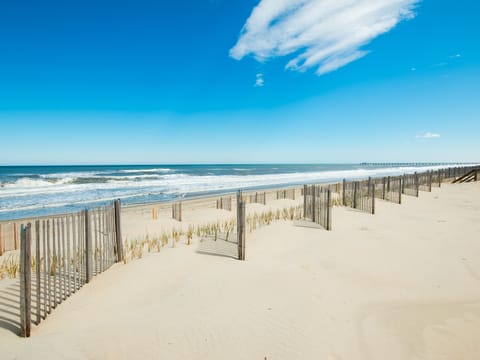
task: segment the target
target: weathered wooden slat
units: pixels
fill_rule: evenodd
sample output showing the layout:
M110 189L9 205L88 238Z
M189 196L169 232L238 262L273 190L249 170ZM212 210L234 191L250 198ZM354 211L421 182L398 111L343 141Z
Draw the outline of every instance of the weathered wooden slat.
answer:
M61 249L61 271L62 277L61 275L62 287L62 301L66 299L67 298L66 291L66 286L67 286L66 282L67 278L66 269L66 242L65 223L65 219L61 217L60 221L62 238L60 243Z
M326 220L327 225L326 230L332 230L332 213L331 215L332 210L331 193L330 189L329 189L327 194L327 222Z
M101 263L101 255L102 233L101 225L102 211L100 210L97 211L96 222L96 235L97 239L95 252L96 256L97 272L94 274L97 275L102 272Z
M94 268L93 276L95 276L99 274L98 252L98 244L99 240L98 238L99 232L99 228L98 223L99 213L97 209L94 213L92 213L93 217L94 233L94 237L93 254L95 267Z
M123 247L121 231L121 202L118 198L114 203L114 214L115 230L116 252L117 250L116 257L116 261L119 262L123 261Z
M78 231L79 247L78 245L79 251L78 255L79 267L79 288L85 284L85 279L86 275L85 268L85 258L86 260L85 251L85 226L84 211L81 211L78 217Z
M372 214L375 214L375 182L372 182L371 184L372 188L371 192L372 200L371 198L372 204Z
M31 327L31 238L32 240L31 231L31 225L30 223L26 226L22 226L21 231L20 268L21 266L20 289L20 336L25 337L30 337Z
M47 286L48 289L47 294L47 302L48 300L47 313L49 314L51 313L52 305L52 298L51 294L53 287L53 285L51 281L52 279L51 267L52 265L52 254L50 250L50 245L51 239L50 235L51 227L51 221L49 218L47 221L47 269L46 271L48 276L47 277L48 281ZM53 233L52 236L53 238Z
M78 277L77 275L78 267L77 246L77 218L76 214L72 214L71 218L72 230L72 250L73 272L73 292L74 294L77 290L77 281Z
M47 300L48 287L47 280L48 273L47 260L48 254L46 250L47 237L46 224L46 220L42 220L42 231L43 239L42 243L43 251L43 295L44 299L43 304L44 302L43 313L43 319L45 319L46 318L48 309Z
M85 235L85 272L86 274L85 279L85 283L90 282L92 275L93 265L92 260L93 262L92 255L92 239L90 225L90 221L89 216L90 218L89 210L84 210Z
M67 296L70 296L72 292L71 285L72 287L72 281L71 250L71 233L73 225L71 219L72 221L72 216L68 216L65 218L66 226L66 230L67 240L66 238L67 246Z
M243 261L245 258L245 218L246 220L245 213L245 204L243 200L241 190L237 194L237 230L238 252L238 259Z
M57 295L57 291L58 275L57 277L58 269L58 257L56 249L56 238L58 237L57 230L57 219L52 219L52 236L53 252L52 265L53 287L53 309L55 309L57 304L58 304Z
M35 262L36 268L36 325L40 324L41 318L41 275L40 270L41 266L40 243L40 220L35 220L35 237L36 245L35 243L36 249L35 247L36 253L36 264Z

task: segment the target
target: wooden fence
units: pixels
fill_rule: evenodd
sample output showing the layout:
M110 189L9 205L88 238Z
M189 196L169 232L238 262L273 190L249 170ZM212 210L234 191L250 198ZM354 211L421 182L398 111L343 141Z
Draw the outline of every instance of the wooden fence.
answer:
M441 187L442 180L442 171L440 170L436 170L438 171L432 171L432 179L431 181L432 187Z
M416 173L412 174L404 174L402 180L402 194L418 197L419 195L419 186L418 175L419 174Z
M217 209L222 209L230 211L232 210L232 200L231 196L227 196L225 197L219 197L221 198L217 199L216 206Z
M250 203L259 203L265 205L266 205L266 192L262 192L260 193L256 192L255 194L251 194L248 196L249 202Z
M429 171L422 173L418 174L418 186L420 191L431 192L432 190L432 178L433 176L431 171Z
M237 230L237 237L238 255L238 259L244 261L245 259L245 246L246 214L245 203L241 191L238 191L237 196L237 220L236 224Z
M343 182L342 193L342 199L343 205L369 213L374 214L375 212L375 181L369 178L368 180L360 181L353 181L347 182L344 178Z
M182 221L182 202L174 202L176 203L172 203L172 218L180 222Z
M37 220L33 223L21 224L20 270L20 322L21 336L26 337L30 336L32 317L36 326L51 313L57 306L91 280L95 276L106 270L114 263L123 259L123 253L120 229L120 202L118 200L109 205L66 215L57 216L43 220Z
M290 199L295 200L295 188L290 188L292 189L277 190L276 193L276 199Z
M304 199L304 218L309 219L325 228L327 230L332 230L332 202L331 191L329 188L325 188L318 185L304 185L303 189Z
M375 179L375 196L376 198L395 203L397 204L401 204L402 196L402 177L384 177L382 178Z

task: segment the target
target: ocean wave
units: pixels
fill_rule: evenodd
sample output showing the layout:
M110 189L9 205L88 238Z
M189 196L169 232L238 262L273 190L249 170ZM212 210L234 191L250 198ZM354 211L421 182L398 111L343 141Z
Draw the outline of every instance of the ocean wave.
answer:
M0 212L19 211L58 207L82 204L88 204L120 198L127 199L138 198L144 202L150 196L156 196L167 195L171 197L183 195L225 191L233 191L237 189L258 188L272 186L282 186L306 183L320 183L340 181L344 178L349 179L357 179L381 176L391 176L444 168L445 166L408 167L363 168L340 170L268 174L191 175L183 173L147 174L140 175L130 174L122 176L92 176L78 177L78 173L71 173L67 176L46 178L35 178L23 177L12 183L3 184L0 190ZM81 175L92 175L86 172Z

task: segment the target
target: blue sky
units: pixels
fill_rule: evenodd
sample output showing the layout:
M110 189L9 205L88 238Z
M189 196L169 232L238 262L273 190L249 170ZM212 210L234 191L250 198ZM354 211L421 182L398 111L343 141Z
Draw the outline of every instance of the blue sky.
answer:
M393 0L389 2L373 0L290 0L62 1L17 1L0 1L0 164L145 163L328 162L393 161L480 161L480 57L478 17L480 6L476 1Z

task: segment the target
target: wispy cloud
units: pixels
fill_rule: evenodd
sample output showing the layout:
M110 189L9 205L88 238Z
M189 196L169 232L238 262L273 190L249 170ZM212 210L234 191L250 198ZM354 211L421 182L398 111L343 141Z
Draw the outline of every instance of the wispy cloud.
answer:
M259 61L264 61L274 57L290 55L294 56L286 64L287 69L302 71L312 68L316 68L316 74L321 75L333 71L365 56L369 52L359 49L378 36L389 31L397 25L400 21L414 17L413 7L421 0L261 0L259 4L254 8L243 28L236 44L230 51L230 56L238 60L248 55L252 55Z
M262 73L257 73L256 76L256 80L254 86L257 87L262 87L264 86L264 82L263 75Z
M429 132L426 132L416 135L416 138L421 139L431 139L440 138L440 134Z
M462 57L461 54L458 53L450 56L448 57L453 58L457 59Z

